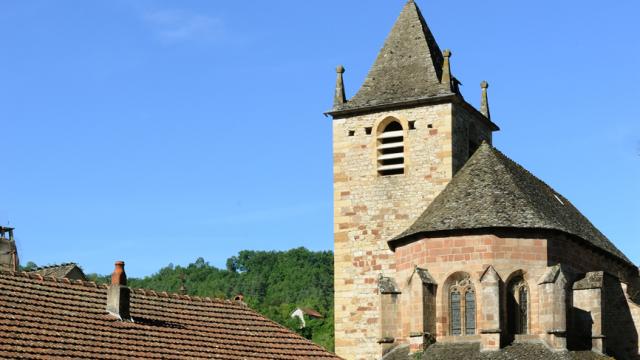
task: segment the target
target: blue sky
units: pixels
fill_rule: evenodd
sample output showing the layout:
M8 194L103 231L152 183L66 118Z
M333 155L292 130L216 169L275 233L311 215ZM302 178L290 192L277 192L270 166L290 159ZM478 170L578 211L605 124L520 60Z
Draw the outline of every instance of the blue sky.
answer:
M286 249L303 246L316 250L332 249L332 189L331 120L321 114L331 106L336 64L344 64L348 97L356 92L405 1L285 1L55 1L4 1L0 3L0 112L2 175L0 179L0 223L15 226L21 258L41 264L76 261L89 272L111 273L114 260L126 260L129 276L148 275L169 263L186 264L200 256L221 267L226 259L242 249ZM636 0L575 2L451 1L417 1L441 47L453 49L452 72L463 82L462 92L472 104L478 105L480 80L489 80L492 117L503 129L495 135L493 144L565 195L635 262L640 264L640 93L639 4Z

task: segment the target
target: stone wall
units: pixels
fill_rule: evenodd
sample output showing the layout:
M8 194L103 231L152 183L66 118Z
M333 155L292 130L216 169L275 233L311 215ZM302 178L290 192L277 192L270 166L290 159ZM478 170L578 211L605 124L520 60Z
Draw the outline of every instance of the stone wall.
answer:
M607 331L603 327L603 310L606 308L603 301L602 284L582 285L585 281L580 281L573 285L570 333L567 340L567 344L569 348L581 350L589 350L593 349L603 353L602 335Z
M627 286L617 281L607 281L603 289L604 304L603 315L603 329L605 337L604 344L607 353L613 356L617 359L640 359L638 346L639 342L640 321L640 308L637 304L630 300L627 294Z
M626 305L629 310L629 312L633 325L631 328L628 328L632 341L636 341L636 344L640 344L640 294L635 294L633 297L629 294L639 290L638 289L639 285L637 283L633 290L629 290L629 286L623 283L621 287L626 299ZM634 349L632 347L631 349L633 357L632 358L637 360L640 359L640 345ZM637 282L640 282L638 278Z
M640 318L640 306L631 300L626 290L627 285L604 271L633 275L634 268L608 255L597 252L581 241L558 233L543 231L521 231L522 238L514 235L515 230L508 235L504 231L499 235L462 234L419 239L396 248L396 281L402 294L399 318L404 319L398 331L397 343L408 343L411 335L427 329L419 328L424 313L414 311L420 305L414 302L424 301L413 295L408 281L417 267L426 269L438 285L436 299L436 336L438 342L482 341L483 349L496 349L496 319L490 314L500 314L503 341L506 334L506 309L505 285L515 276L523 275L528 287L528 317L527 336L518 335L515 339L543 339L553 348L604 350L608 353L623 358L637 359ZM452 277L461 273L468 274L476 290L476 314L477 332L472 336L450 336L447 285ZM487 289L497 281L500 285L500 291ZM558 303L565 298L567 306ZM596 279L602 284L595 287Z
M549 243L549 264L563 263L569 266L577 272L582 273L593 271L605 271L617 277L623 282L627 283L632 280L638 277L638 269L631 265L623 262L612 256L600 250L587 246L585 242L572 236L559 233L549 237L553 240Z
M469 274L476 291L476 313L477 335L483 330L495 330L496 324L492 317L483 317L483 300L480 278L491 264L501 280L506 281L511 275L522 273L530 289L529 300L531 316L529 330L534 334L544 332L537 326L538 302L537 282L547 270L547 241L543 238L503 238L493 235L464 235L421 240L396 248L397 281L401 285L410 275L416 265L427 269L438 284L446 284L451 275L463 272ZM436 313L436 336L438 341L459 341L464 340L479 341L479 336L462 336L450 337L448 313L448 295L443 286L438 286ZM418 332L423 330L412 328L405 321L401 334L404 339L412 332ZM403 319L412 317L410 307L405 306L401 310Z
M602 331L604 336L602 343L606 352L619 358L640 359L638 346L640 331L640 305L632 300L627 290L631 284L638 283L638 269L607 254L584 245L580 240L570 236L558 234L549 243L549 259L550 263L562 262L568 265L579 274L595 271L602 271L614 276L605 276L602 292ZM574 328L570 330L578 333L586 330ZM575 316L579 316L580 309L573 309ZM598 315L593 313L591 318ZM579 300L584 302L589 300Z
M480 114L471 111L467 109L462 104L458 104L453 107L453 136L452 140L453 158L453 165L454 173L458 171L465 164L467 159L472 155L474 149L469 149L474 143L476 147L484 141L492 143L492 131L487 122L482 119Z
M16 271L18 268L17 260L18 260L16 247L14 241L0 236L0 270Z
M377 343L382 334L380 326L380 302L377 286L378 275L393 276L395 272L394 256L387 246L387 241L407 228L425 209L450 180L453 174L452 163L452 104L441 104L355 116L333 120L334 166L334 233L335 255L335 333L337 354L347 359L370 359L380 355L383 347ZM379 123L391 116L399 120L404 127L405 155L405 173L401 175L379 176L377 172L377 135Z
M376 280L379 275L393 276L395 271L394 256L386 242L407 228L427 207L468 159L470 139L479 144L484 140L491 142L491 129L480 115L465 108L463 104L456 102L430 105L337 118L333 121L334 165L334 214L336 330L336 353L348 359L370 358L375 354L380 354L382 348L377 343L382 334L380 326L379 300L376 288ZM401 175L380 176L377 171L377 134L390 117L398 120L404 128L405 154L405 173Z

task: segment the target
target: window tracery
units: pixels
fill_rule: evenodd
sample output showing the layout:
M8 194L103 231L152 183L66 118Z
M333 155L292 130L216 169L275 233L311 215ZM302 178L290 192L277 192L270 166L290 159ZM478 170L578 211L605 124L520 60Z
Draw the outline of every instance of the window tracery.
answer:
M455 336L464 335L473 335L476 331L476 309L475 292L469 277L464 278L454 282L449 288L449 303L450 333Z
M509 323L512 334L527 334L528 330L528 287L522 275L510 280L508 289L509 293L508 304L509 314Z

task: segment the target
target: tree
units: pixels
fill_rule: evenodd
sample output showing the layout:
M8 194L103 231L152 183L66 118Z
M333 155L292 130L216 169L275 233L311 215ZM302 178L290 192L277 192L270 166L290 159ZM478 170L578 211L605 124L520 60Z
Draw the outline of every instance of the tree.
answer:
M38 266L35 262L31 261L28 261L25 266L23 266L21 267L23 271L29 271L34 269L38 267Z
M248 305L265 316L285 326L331 351L334 349L333 326L333 255L332 251L312 252L302 247L286 251L256 251L244 250L226 260L226 269L222 270L210 265L202 256L185 267L169 265L161 269L156 273L141 279L129 278L129 286L136 288L149 288L157 291L178 292L183 282L189 295L232 298L239 293L243 294ZM300 329L297 323L289 317L295 307L305 307L312 308L324 315L325 319L315 319L308 321L305 329Z

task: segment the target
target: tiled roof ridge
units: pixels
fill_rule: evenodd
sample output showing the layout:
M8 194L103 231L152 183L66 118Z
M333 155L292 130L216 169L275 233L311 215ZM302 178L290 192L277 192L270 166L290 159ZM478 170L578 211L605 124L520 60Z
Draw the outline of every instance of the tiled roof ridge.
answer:
M72 265L76 266L80 267L79 266L77 263L73 262L67 262L69 263L64 263L48 265L40 266L27 270L29 272L54 268L64 267Z
M65 284L73 286L80 286L88 288L108 289L108 284L102 283L98 283L94 281L75 280L64 277L65 278L57 278L53 276L44 276L40 274L29 271L22 271L0 270L0 275L6 275L24 278L57 284ZM132 293L149 297L178 299L192 302L221 303L241 305L248 307L244 303L228 299L224 299L208 297L194 296L171 292L140 288L131 288Z

